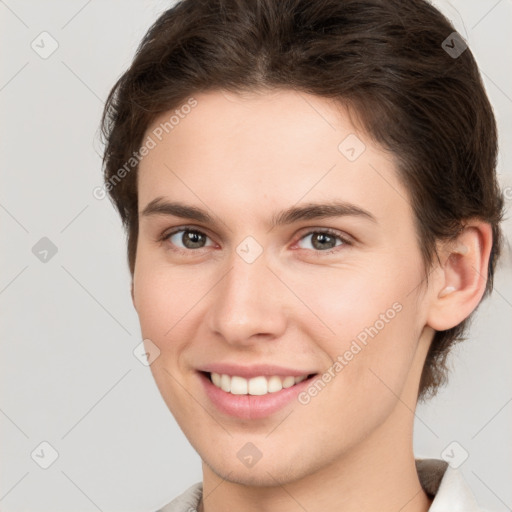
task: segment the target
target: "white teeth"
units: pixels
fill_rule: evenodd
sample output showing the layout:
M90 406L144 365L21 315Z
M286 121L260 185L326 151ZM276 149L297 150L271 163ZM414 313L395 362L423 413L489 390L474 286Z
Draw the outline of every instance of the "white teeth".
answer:
M231 379L230 393L235 394L239 394L237 395L247 394L248 388L248 384L247 380L241 377L237 376L233 376ZM223 378L226 376L224 375L221 377Z
M220 386L223 391L230 392L231 386L231 378L227 375L223 374L222 376L221 374L221 386Z
M293 386L295 383L295 378L292 376L287 376L283 381L283 388L287 388Z
M230 376L226 374L220 374L211 372L211 379L214 385L224 391L237 395L263 395L280 391L284 388L288 388L307 379L306 375L298 377L288 376L282 378L278 376L272 376L268 378L264 376L260 376L248 379L238 376Z
M211 377L213 382L217 387L221 387L221 377L219 374L215 373L211 373Z
M253 395L263 395L267 394L268 390L267 380L263 375L258 377L252 378L248 382L248 394Z
M277 376L273 376L268 379L268 392L276 392L281 390L282 388L282 383L281 379Z

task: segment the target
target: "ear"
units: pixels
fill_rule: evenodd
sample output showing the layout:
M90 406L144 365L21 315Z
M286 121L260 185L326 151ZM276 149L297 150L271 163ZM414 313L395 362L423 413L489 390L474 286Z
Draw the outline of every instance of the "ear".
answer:
M492 246L492 227L487 223L475 220L468 222L456 240L441 244L439 251L441 262L432 285L433 285L427 324L437 331L447 330L457 325L469 316L477 307L485 291L486 286L490 253Z

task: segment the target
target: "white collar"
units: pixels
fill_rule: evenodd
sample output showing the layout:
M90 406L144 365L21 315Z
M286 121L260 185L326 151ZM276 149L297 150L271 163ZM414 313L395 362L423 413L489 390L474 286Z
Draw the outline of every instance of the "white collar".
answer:
M460 469L455 469L442 459L416 459L416 466L421 485L427 494L434 498L428 512L482 512L465 480L463 475Z

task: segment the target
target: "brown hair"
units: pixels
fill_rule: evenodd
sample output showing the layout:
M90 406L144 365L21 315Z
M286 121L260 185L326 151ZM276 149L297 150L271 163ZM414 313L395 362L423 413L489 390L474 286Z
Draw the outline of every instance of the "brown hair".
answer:
M127 232L128 260L132 276L134 271L138 231L137 172L138 159L133 157L141 145L147 128L158 115L182 105L193 94L214 89L235 92L287 88L333 99L351 109L374 140L392 152L398 163L398 173L409 192L426 271L431 267L436 253L435 242L456 237L466 220L476 218L492 224L493 239L485 295L490 292L502 238L499 223L503 214L503 198L496 178L497 140L495 120L472 53L453 37L454 28L440 12L423 0L184 0L162 14L143 38L132 64L116 83L107 100L102 121L105 140L104 173L106 188L120 214ZM435 395L439 386L447 381L446 357L452 344L461 339L467 325L467 319L456 327L435 333L421 377L419 399ZM460 55L449 54L449 48L459 49Z

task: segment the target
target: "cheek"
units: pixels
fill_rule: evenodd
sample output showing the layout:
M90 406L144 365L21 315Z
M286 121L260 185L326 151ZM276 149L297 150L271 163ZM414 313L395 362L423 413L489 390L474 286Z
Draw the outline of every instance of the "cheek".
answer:
M311 384L300 398L301 407L304 414L304 422L321 437L332 440L333 446L348 446L367 436L391 415L406 387L415 353L414 322L410 319L414 307L408 303L401 303L387 309L378 307L372 312L367 311L355 320L353 315L343 315L346 329L340 324L340 331L336 339L325 343L322 347L328 354L332 362L319 378L320 382ZM385 314L385 320L379 319L379 313ZM363 321L363 316L370 319L369 322ZM409 414L409 410L404 408L405 415Z
M134 301L140 324L143 337L151 339L162 351L168 350L165 341L175 337L176 330L182 329L186 322L187 315L192 313L194 305L198 303L202 294L196 283L191 283L190 277L157 265L145 265L142 257L136 267L134 275Z
M320 319L315 328L308 328L305 322L301 324L305 331L309 329L310 336L329 357L332 365L327 369L333 376L333 390L339 386L349 390L352 397L360 396L367 404L388 397L393 400L393 393L399 394L407 378L414 356L422 324L421 302L416 294L411 292L421 275L421 267L403 264L394 268L390 265L368 266L368 270L357 272L332 272L327 285L314 287L309 283L303 283L304 288L299 292L308 297L308 304Z
M344 349L346 342L359 336L363 342L368 330L375 331L374 324L380 332L396 320L398 310L406 299L407 285L401 283L410 282L415 269L409 269L406 276L402 269L395 269L384 263L380 265L368 262L368 265L354 265L348 268L326 268L308 274L295 272L286 276L286 281L308 309L307 316L308 320L314 319L314 323L302 321L301 326L306 329L309 324L317 332L311 332L312 338L316 339L320 333L323 339L334 349ZM296 312L305 312L303 306L297 301ZM301 317L297 315L295 321L300 321ZM312 317L312 312L316 318Z
M182 377L181 355L189 342L194 337L191 330L194 308L204 293L195 286L191 286L190 280L180 276L178 272L171 272L168 266L164 268L153 263L145 265L142 257L138 262L134 274L134 300L138 314L142 337L149 340L157 346L160 352L149 368L167 406L183 429L187 426L184 419L197 414L187 394L179 383Z

